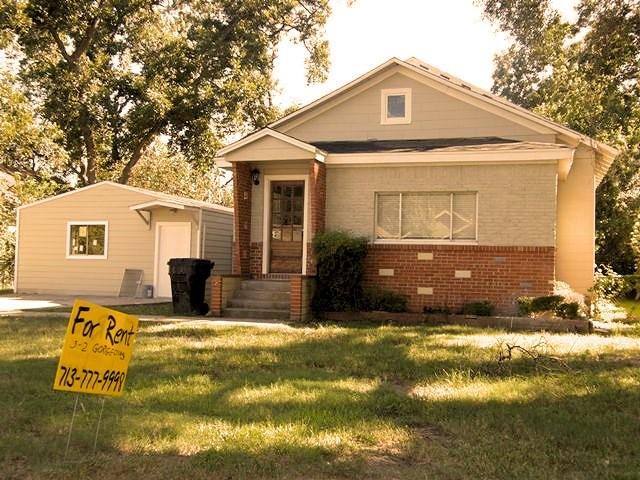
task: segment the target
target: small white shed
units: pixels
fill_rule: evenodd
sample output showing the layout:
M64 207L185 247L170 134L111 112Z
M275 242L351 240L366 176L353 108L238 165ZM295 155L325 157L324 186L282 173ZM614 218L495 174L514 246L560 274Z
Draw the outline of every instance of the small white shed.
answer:
M14 288L17 293L31 293L118 296L126 269L140 286L153 285L154 297L171 297L167 263L170 258L187 257L203 258L215 262L214 273L230 273L233 231L233 209L177 196L105 181L23 206L18 209L17 224L16 266Z

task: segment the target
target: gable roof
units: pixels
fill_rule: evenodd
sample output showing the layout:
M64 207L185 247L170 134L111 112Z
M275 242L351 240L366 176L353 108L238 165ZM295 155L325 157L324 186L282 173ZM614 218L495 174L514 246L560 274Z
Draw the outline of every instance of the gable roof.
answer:
M548 129L565 138L567 142L576 146L581 143L591 147L603 157L598 160L597 173L600 178L605 174L615 157L619 154L618 150L602 142L597 141L587 136L517 105L501 97L440 70L414 57L404 61L394 57L345 85L307 105L267 125L270 129L283 128L292 120L297 119L345 93L354 89L387 69L398 67L413 73L425 81L429 81L446 88L449 93L464 101L472 102L478 106L490 108L493 113L522 121Z
M511 149L535 148L539 149L550 148L557 149L561 147L569 149L569 147L556 144L536 142L527 142L497 137L472 137L468 138L415 139L387 140L345 141L321 141L312 143L330 154L350 154L384 152L391 153L425 152L434 151L459 151L469 149L495 148L504 147Z
M160 201L164 201L168 204L178 205L184 207L200 208L208 210L213 210L228 213L233 213L233 208L223 206L174 195L164 193L138 187L135 187L110 181L104 181L90 185L54 196L46 198L27 204L20 206L18 210L34 206L56 200L64 197L69 196L95 188L106 186L111 186L146 195Z
M323 161L326 153L314 145L300 140L296 138L273 129L266 127L258 131L251 133L240 139L224 147L216 152L216 157L221 157L233 151L241 148L260 139L268 136L276 139L298 148L304 150L313 154L318 161Z

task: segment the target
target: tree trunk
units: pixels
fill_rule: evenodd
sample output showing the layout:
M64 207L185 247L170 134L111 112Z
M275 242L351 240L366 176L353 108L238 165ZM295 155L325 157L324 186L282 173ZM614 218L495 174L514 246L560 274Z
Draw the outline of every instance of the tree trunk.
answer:
M142 156L146 148L151 142L156 135L150 133L141 140L135 148L132 153L131 157L124 167L118 180L119 183L126 184L128 181L132 170L138 162Z
M91 130L87 126L83 126L83 134L86 152L85 173L85 183L88 185L96 183L97 175L97 162L95 146Z

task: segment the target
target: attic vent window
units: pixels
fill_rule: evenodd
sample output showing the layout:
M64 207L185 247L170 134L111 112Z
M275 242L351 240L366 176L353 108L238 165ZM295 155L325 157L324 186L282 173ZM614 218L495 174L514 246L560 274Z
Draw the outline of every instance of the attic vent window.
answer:
M407 124L411 123L411 89L405 88L403 89L386 89L381 91L381 124Z

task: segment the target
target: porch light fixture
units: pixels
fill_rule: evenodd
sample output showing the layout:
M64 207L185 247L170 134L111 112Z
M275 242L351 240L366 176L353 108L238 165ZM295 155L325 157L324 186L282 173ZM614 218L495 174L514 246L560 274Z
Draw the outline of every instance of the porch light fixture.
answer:
M251 178L253 182L253 184L257 186L258 185L260 184L260 178L259 180L260 171L256 168L255 168L251 170Z

